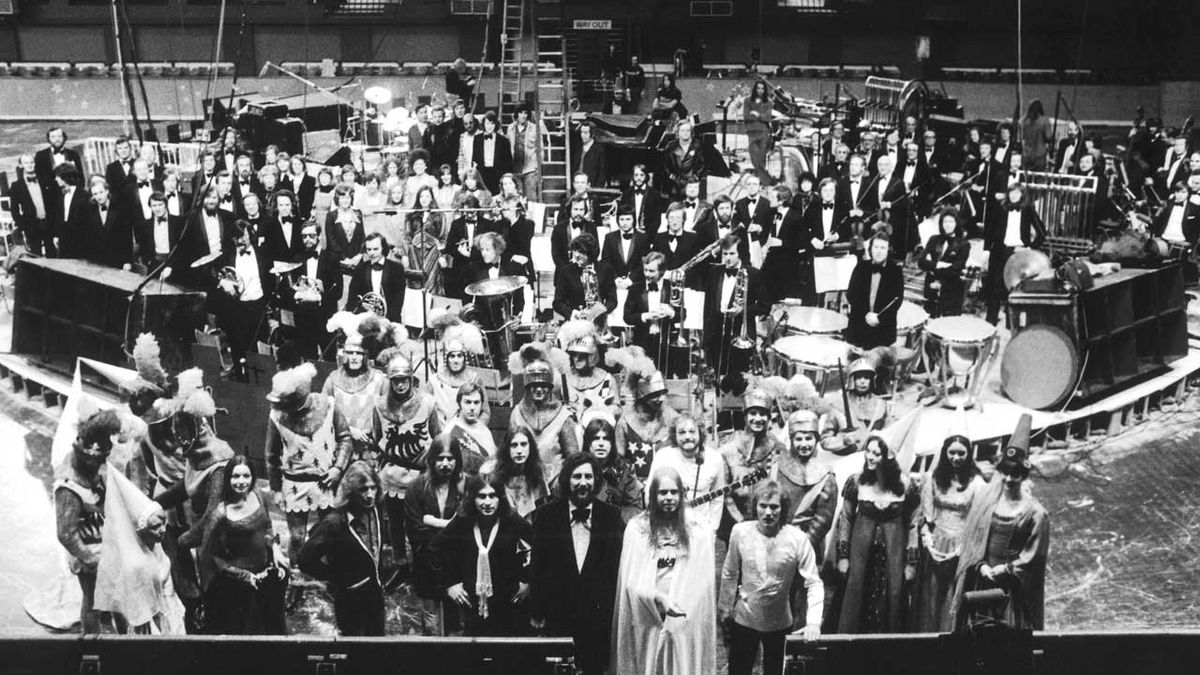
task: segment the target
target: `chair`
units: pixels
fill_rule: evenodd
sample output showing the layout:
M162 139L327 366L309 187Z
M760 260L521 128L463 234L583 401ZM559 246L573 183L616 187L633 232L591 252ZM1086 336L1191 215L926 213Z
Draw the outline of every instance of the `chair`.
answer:
M216 332L209 332L205 330L195 330L195 339L197 344L201 346L215 348L220 357L220 362L223 370L229 370L233 368L232 357L228 355L222 337L222 333Z

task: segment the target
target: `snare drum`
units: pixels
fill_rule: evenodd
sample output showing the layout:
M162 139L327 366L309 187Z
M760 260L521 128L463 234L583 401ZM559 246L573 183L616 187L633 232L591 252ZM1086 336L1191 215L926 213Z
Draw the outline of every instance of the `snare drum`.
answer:
M998 348L998 333L996 327L984 320L966 316L952 316L929 320L925 325L925 339L936 351L936 361L930 367L943 396L943 405L953 408L960 406L967 408L975 405L985 376Z
M818 387L819 393L823 395L837 374L839 365L849 363L850 345L844 341L821 336L801 335L793 335L780 338L772 346L768 355L772 372L787 379L798 373L808 375Z
M837 312L819 307L787 306L779 316L780 325L785 335L840 337L848 324L848 318Z

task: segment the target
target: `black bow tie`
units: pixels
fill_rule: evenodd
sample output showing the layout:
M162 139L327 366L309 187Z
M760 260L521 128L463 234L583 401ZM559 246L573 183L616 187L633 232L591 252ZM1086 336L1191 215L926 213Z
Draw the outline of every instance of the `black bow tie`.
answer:
M27 182L32 183L36 183L37 181L36 177L28 177L27 179L26 177Z
M494 134L487 134L483 136L485 140L492 140L495 138Z
M679 240L679 236L677 235L669 235L668 240L671 244L677 244Z
M853 179L850 181L851 185L859 185L861 181L858 179Z
M645 188L635 188L634 191L635 194L639 194L640 195L645 193Z
M306 258L309 259L315 260L319 258L319 251L314 250L307 252Z
M380 262L371 264L371 269L374 271L382 271L384 268L384 262Z
M221 199L221 203L225 204L226 203L232 203L232 197L230 196L226 196Z
M168 223L167 218L163 217L164 218L157 218L155 221L156 224L164 224Z
M622 239L626 241L631 241L633 238L633 234L631 233L628 234L622 233Z
M283 223L294 224L295 220L295 216L285 216L280 219L281 224Z
M572 523L586 523L590 517L590 507L579 507L571 509Z
M740 269L734 268L725 268L724 272L726 277L732 277L736 276Z
M165 197L169 199L175 197L177 193L173 192L165 193Z
M247 249L239 251L239 255L244 257L248 257L252 254L252 250L250 249Z
M697 207L697 202L692 201L688 201L687 204L687 208L692 209L698 208Z
M141 188L145 188L150 186L150 185L149 181L139 181L138 183L138 187Z
M910 160L906 162L906 166L911 167L915 167L917 163L915 160Z
M821 207L825 210L830 210L834 209L835 205L834 202L823 202Z
M501 265L497 262L498 263L493 263L489 264L489 268L494 269L499 269Z
M657 283L652 283L648 285L648 291L651 292L658 292L659 288L659 287Z
M1011 205L1007 208L1009 212L1020 212L1022 209L1021 205Z

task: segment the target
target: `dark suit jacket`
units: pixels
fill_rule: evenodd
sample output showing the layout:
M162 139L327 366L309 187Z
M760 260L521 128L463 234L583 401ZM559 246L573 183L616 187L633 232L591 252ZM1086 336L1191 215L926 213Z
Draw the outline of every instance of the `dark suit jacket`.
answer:
M502 235L506 240L505 256L520 255L531 259L532 240L534 236L534 224L529 218L522 218L515 223L510 223L506 220L488 221L487 231L495 232ZM527 269L532 271L531 262Z
M75 188L70 204L64 213L63 194L58 188L45 192L47 211L52 236L61 239L58 246L59 256L67 258L76 258L87 257L82 247L86 244L85 234L85 212L89 204L90 197L88 192L82 187Z
M260 281L264 295L264 299L270 300L274 294L276 288L277 278L269 272L273 265L267 253L251 245L257 263ZM236 245L230 245L221 257L220 266L235 267L238 252Z
M590 190L587 194L588 204L587 217L594 222L598 220L601 214L599 199ZM569 221L570 217L570 196L563 199L560 203L560 207L557 212L556 219L556 225Z
M733 315L727 315L722 312L721 299L721 291L726 276L723 266L707 270L704 276L705 306L704 310L705 342L720 341L722 336L722 323L725 318L731 319L724 337L729 338L737 335L740 328L741 314ZM743 269L748 270L747 298L746 307L749 311L748 334L750 338L756 337L756 318L768 312L770 308L760 271L743 264Z
M1152 230L1155 235L1161 237L1167 226L1171 213L1174 208L1184 208L1184 214L1182 224L1182 229L1185 239L1195 247L1200 236L1200 205L1195 204L1190 199L1181 207L1169 204L1160 210L1153 220Z
M110 199L105 218L101 221L99 205L89 203L83 210L83 226L81 244L82 253L90 262L117 268L131 262L132 258L133 228L129 213L122 204L114 202Z
M110 183L110 191L113 195L113 199L119 202L129 212L131 216L139 220L145 218L145 212L142 207L140 187L135 177L131 176L121 187L119 191L113 190ZM154 192L162 192L164 188L161 182L150 178L149 183L150 189Z
M366 579L372 579L379 584L379 549L372 551L364 546L361 538L354 532L345 510L337 509L324 517L313 527L300 551L294 554L298 566L306 574L314 578L330 582L335 588L344 590ZM378 527L377 519L372 525L372 530Z
M16 226L22 229L34 227L37 220L37 209L32 197L31 188L38 191L41 195L47 222L51 217L52 209L46 187L39 182L32 185L26 181L22 175L11 185L9 193L11 210Z
M869 306L870 290L873 265L865 260L860 260L851 275L846 294L850 309L845 337L847 342L864 349L892 345L896 339L896 319L904 288L903 272L899 265L891 261L884 265L874 304ZM879 326L869 327L865 320L867 312L876 312L879 316Z
M838 182L838 199L843 202L847 211L857 208L863 212L865 216L875 211L878 207L877 179L873 176L865 174L860 177L860 185L857 203L853 198L851 188L851 179L847 177Z
M571 175L581 172L588 176L590 185L596 187L604 187L608 178L605 150L599 142L593 142L592 146L584 153L581 143L577 143L572 156L572 168Z
M292 216L292 230L290 246L285 238L282 225L275 217L265 217L262 222L262 234L265 246L264 251L272 260L291 261L299 259L303 254L304 248L300 230L304 221L297 216Z
M584 668L601 667L608 661L618 573L625 524L617 507L595 500L591 504L590 539L581 570L577 564L571 529L571 504L563 500L555 500L538 508L533 518L534 525L531 545L530 578L530 613L533 618L545 620L547 634L554 636L572 636L576 638L577 659Z
M344 280L339 263L339 259L335 257L326 249L321 249L318 254L316 274L323 287L322 297L320 305L320 312L326 319L336 312L342 295ZM281 294L281 303L288 307L295 307L294 288L297 281L307 274L307 265L303 265L287 274L289 281L289 289L285 294ZM297 259L303 262L307 259L302 253Z
M114 160L107 165L105 172L105 177L111 191L115 193L122 192L126 184L135 180L135 176L132 172L132 166L135 158L131 157L127 166L119 160Z
M640 224L642 230L652 237L657 232L661 222L661 218L668 205L668 201L661 192L647 185L642 201L642 213L635 213L635 223ZM621 203L631 208L636 208L636 201L634 192L632 187L621 195Z
M301 179L298 185L293 184L293 190L296 195L298 203L296 209L300 217L305 220L311 217L317 187L316 180L313 176L306 174Z
M134 237L138 247L138 259L151 270L155 266L156 248L154 237L154 224L153 219L135 219L134 230ZM185 222L183 216L175 216L167 215L168 231L168 245L173 253L168 259L168 266L173 266L180 257L180 248L177 248Z
M939 298L943 299L943 305L956 305L960 311L965 289L965 283L962 274L970 255L970 242L965 236L946 236L938 233L930 238L918 262L919 269L926 271L924 297L931 302ZM933 289L932 284L936 281L942 285L940 293ZM948 263L949 267L938 267L938 263Z
M423 147L430 153L429 173L434 174L442 164L448 164L452 167L456 167L458 152L458 138L451 124L444 123L440 125L429 124L424 132L422 141Z
M748 228L751 223L757 224L762 227L762 232L756 238L761 243L765 243L771 232L771 227L773 223L774 211L766 197L760 194L754 212L750 214L750 204L748 196L738 200L735 205L734 222L743 224Z
M721 235L716 218L712 218L696 226L697 244L702 248L717 241ZM736 231L740 239L738 246L739 258L748 265L750 261L749 252L749 236L744 229ZM742 226L737 220L730 220L730 233ZM718 259L714 258L714 264L718 264Z
M332 208L327 215L325 225L325 232L326 246L335 259L340 260L354 256L362 252L365 241L365 233L361 213L357 213L357 223L351 236L347 237L344 227L337 220L338 211Z
M573 310L585 308L585 289L582 279L581 270L574 265L568 264L556 268L554 278L555 290L553 309L561 315L569 319ZM609 313L618 306L613 268L603 261L596 261L595 266L597 281L597 289L600 300Z
M466 287L474 283L489 278L489 266L481 260L469 262L463 278L464 296ZM525 272L524 267L507 258L501 260L499 272L500 276L523 276ZM513 316L520 317L524 307L524 288L513 294L512 301ZM469 297L464 297L464 301L470 301Z
M669 233L659 233L653 239L652 250L662 252L666 259L663 264L663 271L676 269L688 261L703 248L698 244L695 233L685 231L679 235L676 250L672 252L669 245L671 237Z
M1004 206L994 205L989 214L989 226L985 232L985 245L988 250L999 250L1004 246L1004 242L1008 219L1008 208ZM1026 205L1021 208L1021 240L1026 247L1039 247L1045 237L1045 232L1039 216L1031 205Z
M395 322L400 322L406 284L403 264L393 258L385 258L383 273L380 284L380 288L387 305L387 320ZM357 313L361 310L361 296L372 291L369 263L364 259L351 275L346 310Z
M496 172L497 176L513 170L513 160L511 146L509 140L501 131L497 129L495 148L492 167L485 167L484 162L484 141L485 137L483 133L478 134L474 139L474 148L473 153L474 160L481 172L490 169Z
M612 268L616 277L628 277L633 281L638 281L644 278L642 259L650 250L650 240L646 234L638 233L633 234L628 258L624 257L622 247L622 233L617 230L606 235L601 250L601 259L609 264Z
M551 234L551 247L552 259L557 269L570 265L569 246L571 241L570 222L564 222L555 226ZM592 221L585 221L581 223L582 233L589 233L599 241L596 224Z
M826 239L830 233L825 230L823 215L823 203L819 200L815 200L802 216L804 233L808 236L810 246L812 238ZM835 200L832 212L832 229L837 232L840 242L849 242L852 234L847 218L849 213L844 204Z
M41 184L45 186L51 186L55 184L53 154L49 146L35 152L34 156L35 166L35 172ZM85 183L86 176L79 153L72 149L64 146L62 150L64 161L74 163L79 173L81 187Z

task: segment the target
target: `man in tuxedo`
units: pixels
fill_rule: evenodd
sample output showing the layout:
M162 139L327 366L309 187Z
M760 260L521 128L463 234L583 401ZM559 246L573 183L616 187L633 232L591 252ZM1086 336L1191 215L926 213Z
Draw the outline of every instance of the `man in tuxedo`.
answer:
M220 199L215 186L211 186L203 193L201 207L192 215L186 227L180 260L180 269L176 271L177 281L207 290L215 281L220 260L211 256L218 256L231 250L233 245L235 218L218 208ZM197 266L197 262L207 258L213 258L204 264Z
M58 164L53 171L56 189L47 193L48 201L47 206L51 221L51 231L53 235L53 247L60 257L69 258L86 258L85 217L89 196L86 190L81 187L82 175L70 161Z
M903 145L904 159L895 172L900 178L906 192L912 192L907 201L908 209L914 223L925 215L928 197L931 193L931 179L928 167L924 164L920 147L916 141L906 141Z
M849 216L852 220L850 224L853 231L855 223L860 225L866 214L874 212L878 208L877 197L874 188L878 181L877 177L867 174L865 159L862 155L854 154L849 157L847 167L847 177L839 181L839 194L838 198L844 205Z
M165 263L160 279L168 280L173 271L172 267L180 257L178 245L183 232L184 221L183 217L169 214L165 195L157 191L150 198L151 217L135 222L134 237L138 250L137 259L147 272Z
M516 196L505 197L500 205L501 219L492 223L488 230L501 235L506 243L506 256L523 269L521 273L531 279L534 272L532 264L532 243L535 227L533 221L526 217L524 200Z
M435 168L445 164L454 166L457 160L458 150L457 138L451 126L445 120L445 108L439 105L432 107L430 114L430 122L423 134L422 147L429 153L430 159L429 166Z
M58 192L57 184L52 191L49 185L41 182L36 173L34 155L26 153L20 156L17 181L9 188L10 206L16 227L23 235L30 252L36 255L55 255L51 233L50 206L50 195Z
M555 268L553 310L566 319L584 319L592 321L603 327L605 323L605 315L616 308L617 302L615 279L612 268L605 262L597 260L599 249L595 236L590 233L583 233L569 243L569 264ZM589 283L594 285L595 295L594 304L588 304L587 289Z
M237 156L235 162L234 179L231 189L237 202L242 203L248 195L253 193L261 197L262 189L258 181L252 160L249 155L242 154Z
M1033 206L1027 202L1024 185L1016 184L1006 191L1004 204L992 210L989 226L985 236L985 246L990 252L985 288L987 292L987 320L993 324L998 324L1000 307L1007 299L1008 293L1003 274L1007 261L1016 250L1027 248L1039 248L1046 237L1041 220Z
M84 176L84 169L82 161L78 152L65 146L68 137L65 131L60 127L52 127L47 131L46 138L49 146L38 151L35 155L35 172L40 184L47 186L51 185L56 177L56 170L59 165L66 163L73 165L78 176Z
M811 239L804 217L805 213L798 208L792 207L793 197L791 190L785 186L775 186L771 193L771 204L775 214L768 240L770 246L762 267L762 274L768 300L773 302L785 298L800 298L807 304L814 304L811 267L812 250Z
M448 265L443 274L445 291L449 297L462 297L468 265L473 260L479 260L479 253L474 248L474 242L477 236L488 230L486 223L481 223L479 216L479 201L475 196L469 195L463 199L461 206L461 215L451 222L443 249L443 255L448 257Z
M676 269L691 259L701 249L696 240L696 234L684 230L685 207L680 202L674 202L668 208L666 214L667 231L655 235L652 249L663 254L664 258L664 272Z
M569 215L567 220L556 225L551 234L551 247L552 259L557 269L570 264L569 245L577 238L583 234L590 234L594 240L598 237L595 221L588 216L588 209L592 199L585 194L578 193L570 198L566 210Z
M381 296L386 304L386 320L400 322L406 286L403 264L394 258L386 257L387 242L381 233L372 233L366 237L364 245L364 260L360 263L351 276L348 297L345 309L355 313L363 311L362 296L368 293L375 293Z
M909 226L910 197L906 197L906 189L901 175L896 171L890 154L880 154L877 164L878 171L876 184L873 190L881 215L887 214L887 220L893 228L893 249L898 257L903 258L909 251L910 240L909 235L910 225Z
M1194 248L1200 238L1200 198L1191 198L1186 182L1180 181L1175 184L1169 201L1165 203L1153 221L1151 229L1154 235L1176 244L1186 244Z
M664 277L665 257L661 252L653 251L642 258L643 280L636 282L630 287L623 313L624 322L632 328L632 344L642 347L668 377L675 377L686 373L687 360L683 354L668 354L668 345L674 343L678 328L675 321L677 310L669 304L673 283L672 279ZM660 363L665 357L668 361L667 368ZM680 356L674 359L670 356Z
M304 358L317 358L320 348L326 337L325 325L329 318L335 313L343 291L343 278L338 260L320 246L320 230L317 222L309 220L303 223L299 233L304 247L299 260L301 266L286 274L286 282L280 293L280 306L291 313L292 317L290 333L299 355ZM281 326L290 326L286 316L281 312Z
M850 242L851 234L847 220L848 214L845 205L837 200L838 185L832 178L826 178L821 181L817 190L818 198L802 216L804 225L802 231L810 238L809 242L812 251L819 253L832 244Z
M705 301L704 316L704 339L706 356L709 364L716 368L719 375L730 374L730 342L741 333L743 325L743 313L749 312L745 323L749 340L756 340L756 319L770 309L759 271L742 262L738 252L740 241L739 235L728 235L720 241L721 256L720 265L708 270L704 278ZM738 275L744 271L747 277L747 285L741 301L737 301Z
M734 234L741 225L734 220L734 202L728 195L720 195L714 200L713 211L713 217L707 219L698 225L696 231L698 245L702 247L707 246L730 234ZM740 238L738 254L744 263L749 264L750 260L749 251L749 237L743 232L738 231Z
M84 211L81 247L82 254L91 262L119 269L130 269L132 256L132 220L122 204L113 200L107 181L103 176L96 175L91 178L91 199Z
M690 180L685 184L683 205L685 210L684 229L689 232L695 232L699 235L701 226L714 218L713 205L700 197L701 191L700 180ZM704 243L711 243L711 239Z
M1169 168L1160 176L1161 184L1155 186L1164 197L1169 189L1173 190L1177 183L1186 181L1188 175L1200 167L1200 152L1193 152L1189 155L1186 151L1186 139L1176 139L1174 151L1171 156L1174 158ZM1178 152L1181 145L1184 152Z
M465 286L487 279L496 279L503 276L524 276L524 267L506 255L507 243L504 237L496 232L486 232L480 236L478 244L479 260L470 262L466 272ZM513 316L520 317L524 308L524 288L513 294L512 301ZM464 292L461 298L465 303L470 303L474 300Z
M1065 137L1059 140L1055 155L1055 171L1062 173L1071 173L1079 158L1085 151L1084 139L1078 124L1071 119L1067 124L1067 132Z
M623 193L621 199L622 203L632 208L635 220L636 231L648 234L651 239L658 233L661 223L662 216L665 211L667 203L662 193L649 185L649 178L646 166L640 163L634 165L632 172L632 181L628 190Z
M217 173L213 183L216 189L218 196L218 208L236 219L244 215L239 201L235 199L236 196L233 191L233 185L234 181L231 173L222 169Z
M204 194L207 188L212 185L215 180L217 169L217 155L205 150L200 156L200 170L193 175L191 182L191 194L193 199Z
M556 225L560 225L569 221L571 212L571 203L577 196L584 200L586 219L596 223L600 216L600 207L599 200L590 190L591 185L586 174L582 173L575 173L572 177L572 194L561 201L556 217Z
M152 194L163 191L163 186L161 182L153 180L149 163L142 159L137 159L132 164L132 174L123 184L121 196L119 200L130 215L138 220L150 219L150 209L149 200ZM110 190L118 190L110 180Z
M295 194L288 190L281 190L275 194L275 202L276 212L275 217L263 222L266 230L263 234L266 246L265 254L273 261L295 261L305 254L305 248L301 234L302 222L298 215Z
M884 136L882 145L876 148L871 156L870 166L875 167L878 172L879 159L884 156L889 156L892 160L892 165L893 169L902 162L902 157L901 138L899 130L893 128L887 131Z
M128 135L119 135L114 142L113 148L117 157L107 165L104 175L111 189L118 199L123 198L126 183L133 179L133 158L131 142Z
M510 141L499 130L499 119L495 111L487 111L482 122L482 133L475 137L473 155L475 163L486 187L493 194L499 194L499 176L513 171L513 159Z
M576 152L572 156L572 173L585 173L589 179L589 184L601 187L605 186L607 181L607 167L604 147L595 141L593 127L587 123L579 125L578 132L579 141Z
M409 152L412 153L419 149L425 149L425 133L429 126L429 121L428 123L430 104L419 104L414 111L414 116L416 123L408 130L409 148Z
M575 643L576 663L584 675L602 675L609 662L617 577L621 555L624 525L619 509L596 499L603 482L599 460L589 454L577 454L566 459L559 474L557 499L539 508L533 519L535 524L531 543L530 578L530 605L531 625L540 633L551 636L571 636Z
M632 207L627 204L619 205L617 220L618 231L608 233L604 240L601 253L601 259L608 263L613 269L618 287L626 289L642 278L642 259L650 250L650 241L646 234L637 232L635 228L635 217Z
M746 196L739 199L735 204L734 217L734 222L745 227L748 236L761 244L765 244L771 233L771 227L773 223L774 212L767 197L761 193L761 180L755 172L747 170L742 179L746 192Z
M275 288L275 279L270 272L271 263L267 256L262 254L254 244L252 231L245 221L236 221L233 227L234 245L225 250L219 263L222 268L232 268L236 273L236 280L220 279L210 299L219 324L227 334L232 357L235 363L235 372L239 371L247 352L254 348L257 340L267 322L268 307Z

